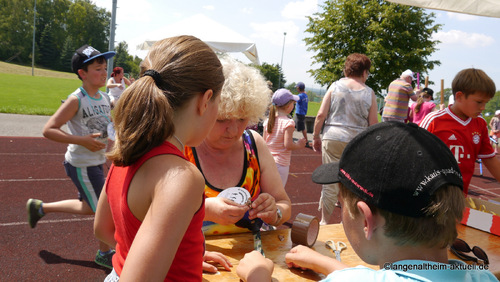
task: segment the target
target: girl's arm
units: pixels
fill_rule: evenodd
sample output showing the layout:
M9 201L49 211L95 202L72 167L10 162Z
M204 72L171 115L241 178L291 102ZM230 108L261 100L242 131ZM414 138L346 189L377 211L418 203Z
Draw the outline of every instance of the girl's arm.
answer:
M131 82L128 78L124 77L122 78L127 86L130 86L131 84Z
M106 87L109 88L113 88L120 87L121 85L121 83L115 83L113 78L110 78L107 83Z
M277 226L287 221L291 216L291 202L284 188L274 160L264 140L258 133L251 131L255 140L258 152L261 175L260 184L262 193L257 200L252 204L252 208L249 212L250 218L257 216L267 223ZM276 208L279 208L282 213L282 219L277 223L277 212ZM257 210L257 202L262 203L263 209L261 210Z
M288 150L295 150L299 149L304 148L307 140L304 138L302 138L295 143L293 140L293 133L295 129L293 126L288 126L290 127L285 128L284 135L284 147Z
M204 186L204 178L194 165L176 156L163 155L154 157L143 164L134 177L130 189L134 188L136 192L142 191L153 183L154 187L148 195L151 200L138 231L135 237L127 257L121 274L120 281L141 281L146 277L152 281L163 281L167 274L183 237L194 215L201 205ZM134 197L129 197L129 206L136 217L140 219L143 215L139 214L144 205L144 199L140 202L134 202ZM202 264L202 260L194 263Z
M103 188L99 198L98 205L95 216L94 225L94 233L96 238L110 246L114 248L116 247L116 241L114 237L115 227L110 208L107 198L107 195L104 188Z

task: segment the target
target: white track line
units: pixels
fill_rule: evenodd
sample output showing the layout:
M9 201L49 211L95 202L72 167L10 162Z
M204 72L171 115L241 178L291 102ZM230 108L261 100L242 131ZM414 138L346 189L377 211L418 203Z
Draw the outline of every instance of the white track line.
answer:
M314 202L298 203L292 203L292 206L297 206L310 205L315 204L313 205L317 205L319 204L319 200L318 202Z
M68 219L54 220L41 220L36 224L56 223L78 222L86 221L90 221L94 220L94 217L85 217L83 218ZM25 221L21 222L1 223L0 222L0 227L17 226L21 225L25 225L29 224ZM305 203L297 203L291 205L293 206L314 205L319 205L319 202L307 202Z
M72 179L66 178L51 178L47 179L0 179L0 182L28 182L45 181L69 181Z
M37 223L37 224L54 223L60 223L73 222L92 221L94 220L94 217L86 217L82 218L69 219L53 220L42 220ZM27 225L28 224L26 220L22 222L2 223L0 223L0 227L15 226L23 225Z
M36 156L62 156L65 154L63 153L0 153L0 156Z

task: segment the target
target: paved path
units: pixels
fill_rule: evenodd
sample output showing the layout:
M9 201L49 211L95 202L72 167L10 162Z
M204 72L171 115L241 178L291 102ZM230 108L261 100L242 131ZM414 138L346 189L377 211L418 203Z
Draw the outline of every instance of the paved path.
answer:
M43 137L42 132L43 127L50 117L49 116L29 115L10 114L0 113L0 136L8 136L31 137Z

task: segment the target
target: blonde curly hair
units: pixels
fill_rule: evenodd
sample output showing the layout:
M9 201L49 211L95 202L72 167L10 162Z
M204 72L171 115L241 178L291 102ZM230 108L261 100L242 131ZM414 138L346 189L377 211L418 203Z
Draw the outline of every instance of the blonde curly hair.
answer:
M263 119L267 110L270 105L270 98L268 85L265 79L258 69L244 64L228 56L224 56L220 58L223 68L225 80L222 90L218 114L218 119L229 119L233 118L242 119L249 119L249 125L257 124L259 120Z

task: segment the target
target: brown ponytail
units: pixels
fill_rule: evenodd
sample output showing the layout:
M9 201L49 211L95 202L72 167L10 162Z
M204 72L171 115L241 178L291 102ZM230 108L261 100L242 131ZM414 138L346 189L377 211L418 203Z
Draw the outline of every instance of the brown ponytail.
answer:
M271 134L274 127L276 116L277 109L275 108L278 107L274 104L271 104L270 109L267 126L267 132Z
M418 99L417 98L417 103L415 107L415 113L418 113L419 112L421 107L424 102L423 95L420 95Z
M141 64L141 73L140 78L124 91L115 108L115 117L116 141L112 150L107 156L115 165L122 166L131 165L147 152L162 143L174 134L175 130L173 119L174 113L197 95L204 93L210 89L214 92L212 99L216 98L220 93L224 80L221 63L210 47L196 37L190 36L179 36L164 39L155 43L145 59ZM144 74L148 69L157 74L153 76Z

